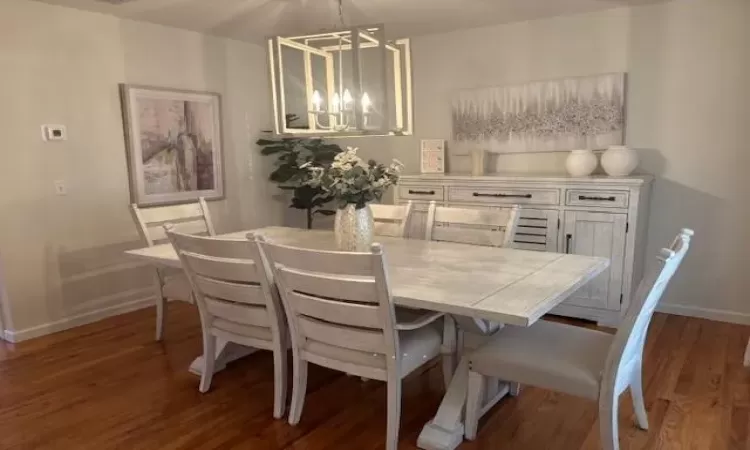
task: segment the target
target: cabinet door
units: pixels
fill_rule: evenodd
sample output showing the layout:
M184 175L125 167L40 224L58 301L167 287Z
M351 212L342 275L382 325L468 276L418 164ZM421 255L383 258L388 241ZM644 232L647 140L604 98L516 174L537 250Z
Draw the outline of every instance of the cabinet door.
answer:
M565 303L585 307L613 310L619 310L622 290L622 279L626 236L627 214L597 213L578 211L566 211L563 241L563 248L566 253L594 256L606 257L610 259L610 265L609 269L587 284L569 298Z
M514 241L513 247L518 249L554 252L558 252L558 240L559 212L556 210L546 210L522 208L519 222Z

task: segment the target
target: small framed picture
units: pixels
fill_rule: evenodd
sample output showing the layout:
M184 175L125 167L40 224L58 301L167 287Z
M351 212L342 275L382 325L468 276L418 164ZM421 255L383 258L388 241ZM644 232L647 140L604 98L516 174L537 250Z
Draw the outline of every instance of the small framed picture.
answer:
M445 140L441 139L426 139L421 141L421 173L445 173Z

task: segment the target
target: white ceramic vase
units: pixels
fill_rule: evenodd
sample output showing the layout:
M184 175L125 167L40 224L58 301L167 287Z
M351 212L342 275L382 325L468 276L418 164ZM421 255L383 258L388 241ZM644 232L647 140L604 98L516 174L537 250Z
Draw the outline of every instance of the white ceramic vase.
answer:
M566 163L566 168L569 174L574 177L582 177L589 176L596 169L598 162L595 154L590 150L573 150L567 158Z
M636 150L625 146L613 145L608 148L602 155L601 160L602 167L609 176L628 176L637 167L639 160L638 155Z
M344 251L354 251L363 252L370 251L373 239L374 222L372 213L369 204L360 209L356 209L354 204L347 204L345 208L336 210L334 226L335 241L338 249Z

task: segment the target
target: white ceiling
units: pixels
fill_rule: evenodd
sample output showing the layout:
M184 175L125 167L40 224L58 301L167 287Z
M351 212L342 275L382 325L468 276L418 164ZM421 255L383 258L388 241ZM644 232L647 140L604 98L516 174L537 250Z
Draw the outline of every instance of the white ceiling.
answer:
M47 3L112 14L119 16L244 40L255 41L268 36L306 33L340 27L337 0L38 0ZM390 37L408 37L467 28L607 9L621 6L654 3L661 0L344 0L343 11L346 24L351 25L385 23Z

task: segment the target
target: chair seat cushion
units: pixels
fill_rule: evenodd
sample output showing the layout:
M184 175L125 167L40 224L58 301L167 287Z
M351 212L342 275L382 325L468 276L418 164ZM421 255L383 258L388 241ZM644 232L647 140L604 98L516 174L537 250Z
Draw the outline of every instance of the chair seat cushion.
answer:
M600 378L613 337L606 333L574 326L545 321L541 321L529 328L507 326L488 342L470 354L470 369L485 375L593 399L598 398Z
M442 330L439 326L439 324L433 324L417 329L398 332L401 360L401 375L404 377L422 365L440 354L442 339ZM364 366L382 370L383 380L385 379L386 362L383 354L359 351L345 348L313 340L307 340L305 344L305 351L311 354L318 355L330 361L335 361L356 366ZM366 376L351 368L349 369L352 374Z
M192 302L192 291L187 277L183 274L176 274L166 278L162 290L163 298L188 302Z
M440 321L417 329L400 331L398 332L400 347L401 359L401 369L402 377L407 375L427 362L440 354L442 342L442 321Z

